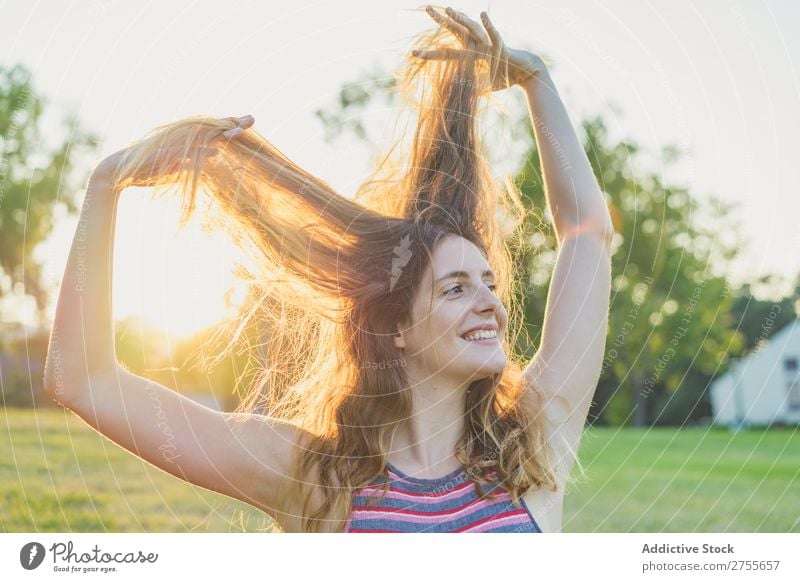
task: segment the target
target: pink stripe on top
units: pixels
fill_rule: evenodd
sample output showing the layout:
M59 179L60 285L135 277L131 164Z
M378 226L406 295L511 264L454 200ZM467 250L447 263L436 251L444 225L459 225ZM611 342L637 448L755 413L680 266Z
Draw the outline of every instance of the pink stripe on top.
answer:
M519 532L542 533L523 499L519 505L514 505L508 492L498 484L482 484L483 493L494 497L480 497L475 489L475 484L462 467L442 477L434 479L422 479L409 476L388 462L389 486L386 495L381 499L383 475L378 475L369 485L353 493L353 506L344 531L348 533L401 532L413 533L418 532L440 533L447 532L477 533L482 532Z

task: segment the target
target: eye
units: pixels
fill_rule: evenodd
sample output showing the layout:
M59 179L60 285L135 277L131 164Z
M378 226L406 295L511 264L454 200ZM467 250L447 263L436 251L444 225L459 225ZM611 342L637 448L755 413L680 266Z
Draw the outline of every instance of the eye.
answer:
M451 292L457 290L463 290L463 286L461 285L456 285L443 293L445 294L443 295L451 295ZM491 283L487 285L492 291L492 292L496 292L498 286L493 283Z

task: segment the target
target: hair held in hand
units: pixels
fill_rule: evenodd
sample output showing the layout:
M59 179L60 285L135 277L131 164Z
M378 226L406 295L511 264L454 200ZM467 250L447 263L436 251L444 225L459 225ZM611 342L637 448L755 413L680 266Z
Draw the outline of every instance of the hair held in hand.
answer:
M401 137L376 164L372 175L350 199L291 161L254 128L235 139L219 140L221 133L237 126L235 118L191 117L156 128L141 144L137 156L120 169L121 187L148 153L159 148L184 148L186 161L180 170L153 183L159 192L177 192L183 208L182 225L196 212L210 227L223 230L245 251L248 261L238 267L250 290L239 316L217 334L227 342L224 352L243 344L254 364L240 408L288 420L312 434L296 463L297 472L285 480L290 489L321 482L321 493L304 492L304 531L319 531L323 521L334 520L343 527L353 491L383 472L393 431L412 411L405 366L371 366L364 362L399 362L402 357L392 340L398 321L408 316L412 298L435 244L446 234L458 234L481 248L496 274L497 292L509 311L508 332L501 342L509 358L504 373L472 383L467 397L464 431L455 453L470 474L486 477L492 470L515 500L532 487L555 489L557 464L545 436L544 415L525 414L540 407L519 405L520 398L538 398L538 390L522 392L521 361L511 349L523 325L511 258L526 212L510 180L502 187L491 178L478 130L479 109L491 92L487 62L477 56L450 60L421 60L409 55L395 75L395 89L417 118L406 154L396 156ZM412 48L427 51L448 46L449 35L442 28L416 37ZM198 152L207 147L218 148L215 156L205 159Z

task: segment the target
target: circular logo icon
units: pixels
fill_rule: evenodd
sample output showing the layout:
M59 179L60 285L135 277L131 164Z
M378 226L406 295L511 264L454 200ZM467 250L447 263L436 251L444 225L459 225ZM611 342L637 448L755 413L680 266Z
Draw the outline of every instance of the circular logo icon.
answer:
M29 542L23 546L20 552L20 562L23 568L27 570L32 570L40 566L44 559L45 555L45 549L43 545L37 542Z

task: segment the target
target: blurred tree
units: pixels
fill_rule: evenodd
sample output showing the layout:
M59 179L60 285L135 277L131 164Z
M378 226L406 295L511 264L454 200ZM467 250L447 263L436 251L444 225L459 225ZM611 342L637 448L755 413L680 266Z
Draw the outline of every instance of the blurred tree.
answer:
M244 354L235 351L219 356L219 348L231 338L229 321L222 321L215 325L198 331L186 338L175 340L160 328L137 316L131 316L116 323L115 343L117 359L123 367L135 374L148 378L180 393L194 398L207 400L212 397L223 410L233 410L243 396L242 392L253 383L248 380L254 372L255 363ZM249 326L242 341L253 341L253 326Z
M736 355L741 348L741 336L731 329L731 296L723 270L737 254L736 228L729 219L732 208L714 200L702 207L685 188L663 184L659 175L641 171L634 173L640 148L629 140L612 144L603 119L596 117L581 122L584 147L609 204L617 233L612 261L612 293L606 354L591 416L615 425L663 423L668 416L672 424L708 415L705 387L713 376L723 371L730 351ZM555 235L551 228L535 228L530 235L536 245L523 259L532 277L526 315L529 322L542 322L547 294L535 291L549 282L556 251ZM531 135L531 148L517 182L532 208L544 208L545 200L539 157ZM677 163L676 151L668 148L664 153L663 165Z
M732 299L724 269L736 257L740 243L737 226L730 221L733 207L713 198L701 205L686 188L664 184L659 174L637 170L639 147L629 140L613 143L600 116L579 123L584 147L606 197L617 231L612 262L613 284L606 356L603 363L603 372L590 415L593 420L619 425L680 424L709 414L706 388L711 377L723 372L729 355L737 356L743 347L743 336L733 328ZM523 338L517 349L531 357L539 340L550 279L557 252L555 234L545 215L546 202L538 152L526 110L513 125L524 129L514 134L526 136L529 146L514 181L522 193L524 203L537 219L524 225L528 246L518 249L517 259L525 270L527 290L523 299L530 342ZM369 144L374 144L363 121L370 103L391 86L377 81L391 76L373 72L374 82L369 82L369 75L342 87L337 104L329 110L316 113L323 123L336 126L329 139L337 139L348 129ZM678 163L680 157L678 148L667 146L662 149L662 168Z
M51 398L44 395L42 391L42 383L45 358L49 342L49 330L39 330L18 338L7 337L3 339L3 347L0 351L0 405L8 407L26 407L42 405L49 406L55 406Z
M395 78L382 72L378 69L368 72L362 73L358 80L343 85L339 92L337 107L329 110L323 109L317 109L314 114L323 123L326 142L333 142L347 132L352 132L357 138L367 142L371 146L375 145L364 123L363 114L376 97L381 97L387 105L393 103L395 94L391 91L395 84Z
M40 120L45 107L45 99L37 94L31 82L31 73L22 64L7 68L0 65L0 180L0 299L12 294L30 296L35 300L40 320L48 301L48 290L44 287L41 275L42 266L33 256L33 249L49 236L54 225L53 214L55 203L62 203L71 214L77 211L74 195L77 189L70 181L77 156L96 149L98 138L81 130L76 120L68 115L64 122L68 138L51 150L45 151L40 129Z
M800 298L800 273L798 275L793 291L790 295L773 299L759 299L753 293L752 284L746 283L736 291L732 311L732 316L744 338L743 355L751 352L774 334L793 321L798 317L796 307ZM772 286L776 278L774 275L766 275L758 279L757 284Z

